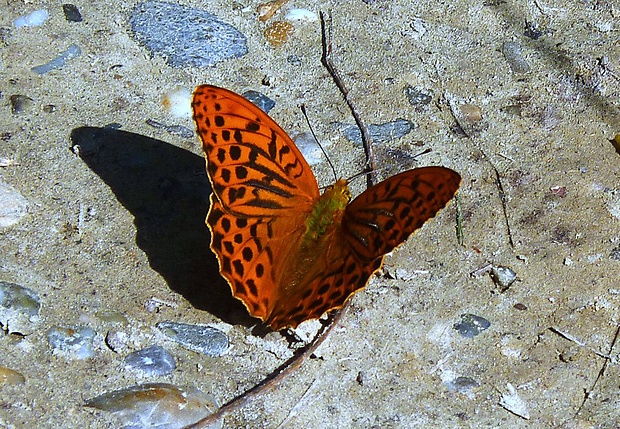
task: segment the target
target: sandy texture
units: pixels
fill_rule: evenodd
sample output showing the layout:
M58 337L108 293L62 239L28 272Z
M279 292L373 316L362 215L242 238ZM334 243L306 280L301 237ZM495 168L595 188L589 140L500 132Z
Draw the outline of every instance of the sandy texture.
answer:
M514 427L610 428L620 426L620 397L614 340L619 324L618 256L620 159L610 140L619 132L620 46L618 42L620 10L615 1L361 1L294 4L315 11L333 9L334 59L364 120L376 124L406 117L418 126L410 135L375 148L383 177L415 165L444 165L460 172L464 243L460 247L455 236L455 203L386 259L385 270L354 298L341 323L314 356L278 387L226 420L225 427L305 428ZM18 224L0 231L0 277L37 291L41 299L40 319L27 336L6 335L0 338L1 364L25 375L25 384L0 386L0 425L7 427L118 427L114 416L82 407L86 398L147 381L197 387L223 403L255 385L291 355L289 338L257 328L217 273L204 224L209 190L197 138L185 139L145 124L146 119L193 128L190 118L177 119L164 112L160 98L171 89L209 83L239 91L258 90L278 102L271 114L290 134L308 130L297 106L304 102L318 137L332 142L328 149L339 176L357 174L363 163L363 150L343 138L336 123L353 123L341 97L321 63L319 22L294 22L295 32L280 48L267 44L255 12L258 2L189 2L233 25L247 37L249 54L206 68L171 68L161 57L153 57L130 36L128 19L135 2L110 1L78 4L85 21L69 24L56 3L11 1L2 5L0 68L0 157L16 159L16 165L0 168L0 180L16 188L29 202L29 214ZM167 320L212 325L227 332L232 347L223 357L209 357L183 349L156 332L155 323ZM88 325L97 331L94 359L74 360L52 353L44 332L51 326ZM157 344L166 346L177 359L177 369L169 376L147 380L123 368L122 359L128 352ZM472 278L471 273L488 263L509 266L519 279L503 294L487 274ZM30 69L48 61L75 42L83 52L60 69L40 76ZM452 327L468 312L492 322L489 328L474 338L464 338ZM41 7L48 7L51 19L42 27L15 29L11 19ZM105 149L93 152L90 165L71 150L76 140L103 142ZM104 337L111 329L128 333L129 341L117 354L106 346ZM411 106L404 92L407 85L433 94L429 104ZM28 95L34 103L20 115L11 113L9 95ZM326 162L314 168L321 186L333 180ZM128 322L117 326L99 315L109 311L121 312ZM522 418L503 408L507 400L520 406ZM408 157L429 146L434 151L413 162ZM113 122L121 125L120 131L98 129Z

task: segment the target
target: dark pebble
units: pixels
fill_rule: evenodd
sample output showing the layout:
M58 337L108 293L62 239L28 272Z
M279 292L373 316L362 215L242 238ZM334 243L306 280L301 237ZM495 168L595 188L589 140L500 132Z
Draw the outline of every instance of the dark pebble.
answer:
M81 14L76 6L72 4L63 4L62 6L65 17L66 20L70 22L81 22L83 19Z
M490 327L490 322L484 318L473 314L465 314L461 316L461 321L453 325L454 329L461 335L467 338L472 338L476 336Z
M257 106L262 110L267 113L272 110L276 103L271 99L258 91L250 90L243 93L242 95L247 99Z

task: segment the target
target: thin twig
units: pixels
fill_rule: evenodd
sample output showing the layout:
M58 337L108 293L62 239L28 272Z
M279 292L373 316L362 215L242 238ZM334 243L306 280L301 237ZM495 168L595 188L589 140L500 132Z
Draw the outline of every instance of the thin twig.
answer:
M258 384L233 399L218 409L217 411L193 424L186 426L182 429L194 429L205 428L231 413L242 408L260 395L276 387L285 377L289 375L301 366L306 357L313 353L329 335L331 331L338 323L343 313L341 310L331 315L328 321L317 334L314 340L275 370L266 378Z
M377 182L373 151L370 135L357 110L348 97L349 91L334 66L332 60L331 13L324 14L321 10L320 15L322 38L322 45L323 51L321 61L324 66L328 71L342 95L352 114L357 125L360 130L366 158L367 186L369 188Z
M506 228L508 237L509 245L514 249L514 244L508 215L506 194L505 194L500 174L498 170L490 159L478 144L476 147L489 164L495 173L495 180L499 193ZM454 112L455 107L448 101L449 109L452 116L463 135L473 142L476 143L472 136L467 132L466 127L464 127L455 111Z

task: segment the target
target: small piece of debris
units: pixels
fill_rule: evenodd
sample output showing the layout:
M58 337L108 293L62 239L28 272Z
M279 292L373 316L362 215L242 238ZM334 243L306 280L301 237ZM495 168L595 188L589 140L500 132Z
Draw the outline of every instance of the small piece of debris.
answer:
M461 335L466 338L472 338L478 335L490 327L490 322L484 318L473 314L465 314L461 316L461 321L453 325L453 328Z
M527 420L531 419L530 418L529 410L528 410L526 402L519 396L515 388L509 383L507 385L508 393L503 394L498 404L508 411L514 414Z
M500 292L504 292L513 284L517 277L515 272L511 269L507 267L503 266L493 266L491 270L490 275L493 281L499 286Z
M266 113L268 113L272 110L276 103L271 99L265 95L257 91L253 90L248 90L243 93L242 96L250 101Z
M65 51L61 52L58 56L47 63L38 66L32 67L31 70L41 75L62 67L71 59L77 57L81 54L81 50L79 46L75 44L71 44Z
M374 144L384 143L396 140L408 134L415 128L415 124L405 119L396 119L398 120L377 125L373 124L368 126L368 132ZM342 131L345 137L350 141L356 144L362 145L361 133L357 125L346 125Z
M47 330L47 338L55 353L59 353L63 355L81 360L93 357L95 354L92 343L96 333L92 328L86 327L70 327L68 328L55 326Z
M530 72L531 68L530 66L522 54L522 49L520 45L516 42L510 41L506 41L502 46L502 52L509 66L513 73L521 74Z
M65 16L65 19L70 22L79 22L83 21L83 19L78 7L73 4L63 4L62 6L63 12Z
M156 325L159 330L172 340L191 350L210 356L219 356L223 354L228 347L228 338L223 332L215 328L206 326L186 324L167 321L161 322Z
M160 376L170 374L176 367L176 363L174 358L170 352L161 346L153 346L129 354L125 358L125 364L128 369L140 371L147 376Z
M46 22L49 17L48 11L44 9L34 11L27 15L22 16L15 19L13 23L15 27L29 27L42 26Z

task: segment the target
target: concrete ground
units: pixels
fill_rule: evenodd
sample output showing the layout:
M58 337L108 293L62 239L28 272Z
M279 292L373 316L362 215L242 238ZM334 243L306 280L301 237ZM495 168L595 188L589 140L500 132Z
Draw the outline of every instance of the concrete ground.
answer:
M26 331L0 337L0 365L22 373L26 382L0 384L0 427L119 427L116 416L82 406L88 398L133 385L154 381L196 387L223 404L261 381L288 358L297 345L287 336L258 327L219 277L204 223L209 191L197 137L184 138L147 124L147 120L194 129L190 118L173 117L162 107L162 96L178 88L210 83L240 92L256 89L277 102L270 115L292 135L308 129L297 105L304 103L319 139L329 142L328 151L339 176L348 177L361 171L364 150L343 138L340 124L354 122L321 62L320 23L292 21L295 31L279 48L267 42L262 31L293 8L333 12L334 60L365 123L379 124L405 117L418 126L410 134L375 147L382 177L419 165L442 165L458 171L463 178L459 196L464 244L456 239L454 202L386 259L384 269L354 298L339 324L312 357L282 383L224 420L224 427L305 428L515 427L607 428L620 427L620 402L617 337L620 312L620 156L610 140L620 133L620 8L614 0L397 1L297 2L286 4L276 17L262 24L254 12L260 2L182 2L209 11L246 34L249 53L206 68L169 66L162 57L152 56L133 38L127 21L136 2L109 1L78 4L85 21L68 24L57 2L13 1L1 5L0 56L0 157L16 161L0 170L0 179L28 199L28 214L17 224L0 230L0 279L36 290L41 300L40 318ZM231 347L225 355L213 358L183 349L156 335L155 323L167 320L211 325L227 332ZM50 326L79 326L95 328L94 357L78 361L52 352L45 333ZM123 369L125 352L155 344L166 345L178 362L172 375L147 378ZM102 140L116 149L93 169L71 149L77 138ZM59 69L39 76L30 68L48 61L75 42L83 52ZM474 337L464 337L454 327L467 313L486 319L491 325ZM50 19L41 27L15 29L12 19L43 7L50 11ZM482 267L508 266L518 277L504 292ZM104 339L112 331L125 333L128 345L118 354ZM321 187L334 181L326 162L314 169ZM11 95L29 96L22 112L11 112ZM116 326L101 314L121 314L127 322ZM433 152L412 161L410 156L427 148ZM92 129L119 123L115 132ZM363 191L361 179L353 191Z

